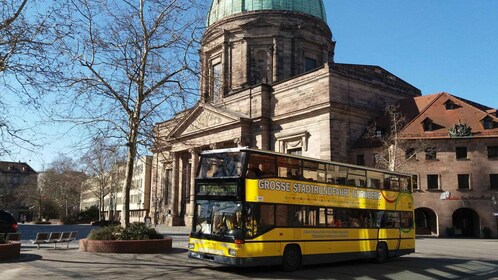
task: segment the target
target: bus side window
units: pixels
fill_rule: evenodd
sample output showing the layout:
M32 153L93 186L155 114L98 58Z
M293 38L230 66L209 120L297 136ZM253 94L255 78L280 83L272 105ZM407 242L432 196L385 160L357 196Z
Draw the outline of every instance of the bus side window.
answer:
M277 157L278 171L278 176L283 178L296 179L302 179L301 160L290 158L281 157Z
M275 207L276 206L272 205L246 204L246 215L245 219L246 223L245 225L246 229L246 237L250 238L254 237L263 233L275 226Z
M275 167L276 165L274 156L255 153L250 153L249 158L248 165L247 163L246 178L250 178L275 177Z
M276 167L274 158L273 157L271 162L264 162L260 167L263 174L262 176L267 178L272 177L276 177L275 167L276 169Z
M369 182L368 186L369 188L373 188L380 189L380 181L379 179L369 178Z
M375 227L380 228L386 227L385 226L386 219L384 211L376 211L375 214Z
M259 167L255 166L250 163L249 163L246 175L247 178L260 178L263 176L263 172L261 171Z
M413 217L412 212L401 212L401 227L404 228L412 228L413 224Z
M409 178L405 177L401 177L399 178L400 180L400 190L403 191L409 191Z
M346 185L346 178L344 177L340 177L335 179L335 183L341 185Z

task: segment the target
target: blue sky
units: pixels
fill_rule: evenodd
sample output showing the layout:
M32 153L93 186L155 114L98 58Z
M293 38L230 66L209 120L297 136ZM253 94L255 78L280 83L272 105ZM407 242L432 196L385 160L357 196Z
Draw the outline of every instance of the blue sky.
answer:
M376 65L383 68L418 88L426 95L444 91L457 96L494 108L498 108L498 1L494 0L375 0L324 0L328 22L333 34L333 38L337 41L335 61L341 63Z
M445 91L451 94L494 108L498 108L498 0L334 0L324 0L326 8L328 23L337 42L336 47L335 62L342 63L376 65L381 67L420 89L424 95ZM35 170L42 171L56 157L58 152L73 154L77 159L81 152L72 148L71 144L77 144L79 140L78 130L73 130L62 136L67 128L56 125L44 124L38 128L45 135L40 135L42 147L31 151L18 152L10 158L1 159L28 162ZM26 119L26 113L31 115L30 120L38 118L34 112L22 112L23 116L18 118ZM39 126L35 122L25 126Z

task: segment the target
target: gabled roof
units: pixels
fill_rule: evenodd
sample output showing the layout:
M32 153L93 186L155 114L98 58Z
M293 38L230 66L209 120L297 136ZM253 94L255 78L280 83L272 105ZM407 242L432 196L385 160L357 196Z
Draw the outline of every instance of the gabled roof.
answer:
M36 174L36 171L31 168L27 163L21 162L12 162L0 161L0 173L4 173L17 174L27 175Z

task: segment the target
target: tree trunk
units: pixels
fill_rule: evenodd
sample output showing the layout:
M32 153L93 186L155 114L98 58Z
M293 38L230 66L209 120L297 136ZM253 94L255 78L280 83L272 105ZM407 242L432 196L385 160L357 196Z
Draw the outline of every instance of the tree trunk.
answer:
M128 152L127 163L126 167L125 180L122 191L123 197L121 224L124 228L128 227L130 223L130 191L132 183L133 175L134 162L136 157L137 151L137 147L138 125L139 123L136 112L130 120L130 134L128 140Z
M389 164L388 169L391 171L395 171L396 159L396 150L394 145L390 145L388 149L388 156Z

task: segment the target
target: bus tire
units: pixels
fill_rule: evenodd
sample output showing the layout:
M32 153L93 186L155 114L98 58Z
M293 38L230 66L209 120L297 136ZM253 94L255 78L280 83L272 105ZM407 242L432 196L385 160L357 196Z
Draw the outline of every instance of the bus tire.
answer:
M384 242L379 242L377 246L376 253L375 261L378 263L385 263L388 259L389 255L388 248L387 244Z
M302 264L302 257L300 249L297 245L287 245L285 249L283 254L282 261L282 270L286 272L291 272L300 269Z

